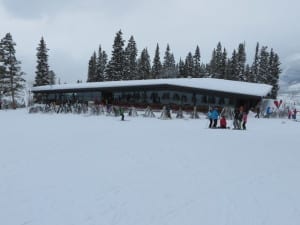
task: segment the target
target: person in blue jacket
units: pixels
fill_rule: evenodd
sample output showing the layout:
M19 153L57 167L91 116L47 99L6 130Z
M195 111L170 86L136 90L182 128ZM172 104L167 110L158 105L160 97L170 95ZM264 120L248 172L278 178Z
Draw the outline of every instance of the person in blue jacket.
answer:
M214 108L212 112L211 113L211 117L213 120L213 128L216 128L217 126L217 122L219 117L219 113L217 108Z
M208 114L207 112L207 116L209 120L209 128L212 128L213 123L212 114L212 109L209 109Z

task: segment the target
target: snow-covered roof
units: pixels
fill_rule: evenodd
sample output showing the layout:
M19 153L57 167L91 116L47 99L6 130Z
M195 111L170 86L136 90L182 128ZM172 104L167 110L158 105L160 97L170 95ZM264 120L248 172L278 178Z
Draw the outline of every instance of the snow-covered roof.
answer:
M215 91L248 95L257 96L262 97L267 95L271 90L272 86L266 84L262 84L245 82L226 80L221 79L205 78L178 78L174 79L162 79L140 80L118 81L97 82L83 83L68 84L52 85L33 87L30 91L36 92L41 91L72 90L76 89L80 90L81 89L110 88L142 86L150 86L163 85L178 86Z

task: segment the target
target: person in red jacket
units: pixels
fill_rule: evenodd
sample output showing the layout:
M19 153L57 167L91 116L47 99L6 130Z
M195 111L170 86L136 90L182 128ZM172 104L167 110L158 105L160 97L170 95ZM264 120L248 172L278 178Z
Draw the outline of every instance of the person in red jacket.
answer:
M220 128L226 129L227 128L227 124L225 116L222 116L220 120Z

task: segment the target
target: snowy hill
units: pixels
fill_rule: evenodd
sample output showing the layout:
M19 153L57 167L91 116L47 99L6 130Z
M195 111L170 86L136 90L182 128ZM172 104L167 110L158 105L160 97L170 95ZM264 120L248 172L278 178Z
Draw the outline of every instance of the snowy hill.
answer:
M300 164L299 137L300 123L284 119L255 119L250 114L247 131L207 129L208 123L204 116L197 120L184 119L161 120L156 118L130 117L126 116L127 121L121 123L120 118L103 116L91 116L56 114L28 114L25 110L9 111L0 110L1 137L0 160L0 224L11 225L90 225L94 224L133 225L141 224L148 225L197 225L201 224L210 225L222 224L227 225L280 225L284 224L298 225L300 220Z

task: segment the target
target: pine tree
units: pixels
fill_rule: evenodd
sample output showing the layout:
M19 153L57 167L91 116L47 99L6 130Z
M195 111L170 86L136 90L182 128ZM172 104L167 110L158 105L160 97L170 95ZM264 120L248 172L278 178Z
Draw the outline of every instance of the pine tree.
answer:
M106 77L105 76L105 72L107 61L107 55L105 51L103 49L102 51L101 44L99 47L97 60L96 61L96 76L95 81L99 82L104 81Z
M97 59L96 52L94 52L89 61L88 70L88 77L87 82L96 82L97 76Z
M0 43L0 100L1 102L2 95L4 92L4 80L5 74L4 59L4 51L1 40Z
M138 73L139 77L137 78L145 80L146 79L150 79L151 73L150 57L148 53L148 51L145 47L142 52L140 57L138 61Z
M217 78L221 78L222 70L222 47L221 42L218 42L215 55L215 66L214 77Z
M203 63L201 63L201 77L209 77L209 71L208 73L209 70L208 65Z
M1 39L0 47L1 49L1 63L2 71L1 84L2 94L9 96L12 98L12 106L15 110L16 106L16 99L19 95L22 90L23 90L25 81L23 78L24 73L21 71L21 67L20 66L21 62L17 60L15 54L16 54L15 47L16 43L14 42L10 33L7 33L3 39Z
M229 80L237 80L235 81L239 80L238 65L238 60L236 51L235 48L232 54L232 56L229 62L228 74L227 76Z
M152 72L151 73L153 78L156 79L160 78L162 75L162 65L160 59L160 55L158 42L156 47L155 54L153 61L152 70Z
M251 76L251 70L249 64L246 64L246 66L244 72L244 76L246 81L249 82L249 80Z
M256 50L255 48L255 53L254 60L252 64L251 69L249 80L251 82L257 82L257 78L259 69L259 44L257 41Z
M238 80L241 81L246 81L246 77L244 76L245 68L246 58L245 45L246 44L242 43L240 44L239 45L237 55L237 68Z
M269 60L269 80L268 84L272 85L273 87L271 91L271 97L275 99L276 99L278 93L279 87L278 83L279 79L279 75L281 71L280 66L279 56L275 53L274 52L272 48L271 50Z
M124 45L124 41L122 37L122 31L120 30L121 31L117 32L115 37L112 51L111 58L107 66L106 71L107 75L109 80L113 80L115 81L122 80L124 79L123 74L124 76L124 54L124 48L123 50Z
M40 41L39 45L37 49L37 55L36 53L37 59L36 74L34 86L38 86L49 85L50 83L49 70L48 59L48 55L47 53L49 49L47 49L45 41L44 42L43 36Z
M201 77L201 65L200 60L201 56L200 53L200 49L198 45L197 45L194 56L193 57L194 60L193 65L194 67L193 72L193 74L194 72L193 77L197 77L197 78Z
M187 77L185 69L185 64L181 59L181 57L178 64L179 77L184 78L182 77Z
M224 48L221 59L220 69L219 70L220 74L220 78L223 79L227 79L227 52L225 48Z
M216 49L213 49L213 50L210 62L208 66L208 72L210 77L215 78L216 76L215 77L216 67Z
M186 76L191 77L193 77L194 71L194 65L193 56L191 52L190 51L186 57L185 62L185 72Z
M176 69L174 56L171 52L170 49L169 44L168 44L166 49L164 58L163 67L163 78L171 78L176 77L177 72Z
M262 83L266 84L268 83L269 73L269 54L267 50L268 47L266 46L262 46L260 51L259 62L259 66L257 80L258 83Z
M137 79L137 50L136 43L133 36L132 35L128 41L127 47L125 49L124 75L124 79L127 80L132 80Z

